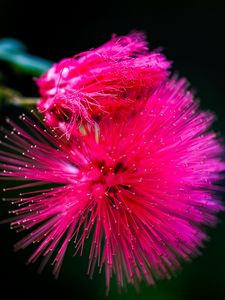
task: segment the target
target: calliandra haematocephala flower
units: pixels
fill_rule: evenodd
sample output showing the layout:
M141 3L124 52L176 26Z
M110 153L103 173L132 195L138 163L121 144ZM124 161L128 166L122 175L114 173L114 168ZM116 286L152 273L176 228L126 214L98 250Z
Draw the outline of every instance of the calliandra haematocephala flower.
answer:
M24 248L33 243L37 243L37 248L28 261L33 262L43 255L43 266L53 255L54 273L58 275L68 244L72 241L75 246L74 251L82 254L86 239L91 238L88 272L92 275L96 267L105 269L106 285L109 290L111 276L115 274L119 286L124 286L126 282L138 285L143 278L151 285L157 278L169 278L174 270L180 267L181 261L186 261L197 255L207 237L203 229L205 225L214 226L217 220L216 213L222 210L223 206L218 198L220 187L218 183L222 179L225 166L221 159L223 149L215 133L209 129L215 117L211 113L201 112L191 93L186 91L187 87L185 80L178 80L174 78L161 85L149 98L141 112L119 120L104 118L98 125L98 129L84 128L81 135L71 136L69 140L64 137L60 138L53 132L25 116L21 116L28 130L8 119L9 125L13 128L11 133L4 129L5 139L1 140L3 149L0 155L1 167L4 171L1 178L25 182L23 189L32 187L32 191L23 192L18 199L11 200L19 206L12 211L16 216L11 220L11 226L19 230L27 230L31 232L16 245L16 249Z
M47 124L59 128L68 135L79 125L87 122L92 125L105 117L117 116L135 111L147 100L149 96L168 76L168 69L171 63L158 51L150 52L144 35L136 32L125 36L113 36L112 40L97 48L77 55L72 58L67 58L52 66L41 78L36 81L38 85L41 98L37 108L45 115Z

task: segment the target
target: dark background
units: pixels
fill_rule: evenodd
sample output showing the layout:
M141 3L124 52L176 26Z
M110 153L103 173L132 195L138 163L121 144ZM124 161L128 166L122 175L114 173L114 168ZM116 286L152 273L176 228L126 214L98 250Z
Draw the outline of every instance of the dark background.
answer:
M146 32L151 48L163 47L165 53L170 60L174 61L173 72L178 72L180 76L187 77L200 100L202 108L214 111L219 116L214 128L225 136L225 74L224 43L225 11L223 2L214 1L210 4L200 1L184 3L173 1L154 3L150 1L108 2L101 5L93 1L89 4L86 0L81 4L77 2L69 3L63 0L59 4L55 3L37 1L23 2L15 0L0 0L0 37L14 37L22 40L27 46L31 53L55 61L98 46L109 39L112 33L125 34L134 29ZM50 266L39 276L36 271L38 264L25 266L25 261L32 252L32 247L18 253L13 252L13 245L22 236L11 231L8 224L0 225L0 284L1 298L42 299L66 298L75 299L105 299L105 292L104 275L95 274L94 279L90 281L86 274L87 262L87 253L82 257L72 257L73 249L68 249L70 253L66 256L59 279L56 281L51 274ZM172 280L158 282L156 287L150 287L143 283L138 294L132 286L118 295L114 280L108 299L150 299L154 300L225 299L225 213L221 213L218 228L208 230L211 240L202 251L203 255L189 264L184 264L182 271L177 272ZM8 72L7 84L18 89L26 96L37 96L37 90L30 77ZM2 202L0 212L0 219L5 218L8 208L6 204ZM18 110L10 108L10 114L16 114ZM1 114L1 118L9 112L6 108ZM7 296L2 296L5 290Z

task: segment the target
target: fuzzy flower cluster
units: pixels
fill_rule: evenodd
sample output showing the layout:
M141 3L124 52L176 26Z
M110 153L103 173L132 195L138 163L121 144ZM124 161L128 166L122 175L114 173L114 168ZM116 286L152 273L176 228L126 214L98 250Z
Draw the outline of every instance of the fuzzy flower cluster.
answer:
M187 91L187 84L184 79L168 78L168 68L170 64L160 52L149 52L143 35L137 33L122 37L113 37L111 41L102 46L56 64L37 81L40 89L41 99L37 107L45 117L46 125L25 115L21 116L21 123L7 119L9 129L3 129L5 137L1 143L3 148L0 153L0 166L3 170L1 178L25 182L19 188L30 188L12 201L19 206L13 210L12 227L21 230L29 230L30 234L17 243L16 249L24 248L33 243L37 243L37 248L28 261L35 262L40 256L44 256L42 268L54 254L54 272L57 277L69 243L74 242L76 252L82 253L87 239L92 239L89 257L88 272L92 275L96 267L105 269L106 285L109 290L111 276L115 274L119 286L123 287L128 282L137 286L143 278L151 285L159 278L169 278L174 270L180 267L181 261L186 261L199 254L199 249L207 238L203 229L205 225L215 225L217 220L216 213L224 209L218 198L220 187L218 183L222 179L225 165L221 158L224 151L215 133L210 129L214 116L210 113L201 111L191 92Z
M77 124L83 124L83 122L92 124L105 117L111 117L129 115L132 111L136 112L139 106L146 102L148 98L164 80L168 75L168 69L171 65L162 54L156 51L150 53L143 35L138 33L134 33L127 36L121 37L113 37L111 41L96 49L85 52L77 55L73 58L64 59L53 67L37 81L41 97L38 108L45 116L48 125L57 127L64 131L73 131Z

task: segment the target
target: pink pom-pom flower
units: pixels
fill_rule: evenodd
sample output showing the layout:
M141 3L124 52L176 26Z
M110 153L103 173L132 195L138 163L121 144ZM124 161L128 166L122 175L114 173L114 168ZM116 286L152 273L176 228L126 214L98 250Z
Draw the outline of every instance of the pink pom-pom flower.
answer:
M151 285L157 278L168 278L175 269L179 268L181 262L197 255L207 237L203 229L204 225L215 225L217 219L216 213L224 208L217 197L221 187L216 183L222 179L225 165L221 160L223 149L214 132L209 130L214 118L211 113L199 111L198 106L191 93L186 91L186 84L184 80L171 79L159 87L149 98L144 109L134 115L119 120L104 118L96 129L89 127L80 136L76 135L68 140L64 137L58 138L56 134L35 123L25 116L21 117L27 125L27 129L8 120L13 129L12 134L4 129L5 138L2 142L3 149L0 155L1 167L4 171L1 179L20 180L26 183L19 188L32 188L33 191L23 192L18 199L11 200L20 207L12 211L16 216L12 219L11 227L21 230L27 229L31 232L16 245L17 249L24 248L33 243L37 243L37 248L28 261L33 262L42 255L44 256L43 266L49 260L55 249L54 271L57 276L69 242L75 243L75 253L82 253L86 239L92 236L88 270L91 276L97 264L100 269L105 268L106 284L109 289L111 275L115 273L119 287L127 282L137 285L143 278Z
M114 36L110 41L96 49L81 53L71 58L64 59L58 63L53 65L41 78L36 81L38 85L41 98L37 108L45 115L47 124L56 127L69 135L76 126L87 122L92 125L105 117L123 115L129 113L133 110L137 111L137 107L141 105L167 77L170 64L162 54L157 51L150 52L144 37L143 33L131 33L130 35L119 37Z

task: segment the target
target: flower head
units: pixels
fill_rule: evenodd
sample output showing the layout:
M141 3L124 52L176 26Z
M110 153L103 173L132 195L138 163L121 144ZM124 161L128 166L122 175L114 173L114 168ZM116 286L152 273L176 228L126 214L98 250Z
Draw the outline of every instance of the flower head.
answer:
M106 281L109 289L111 274L115 273L119 285L123 286L127 282L137 284L144 278L149 284L153 284L155 279L169 277L172 271L179 267L182 260L187 260L199 253L199 248L207 238L202 229L202 225L214 225L217 219L215 214L223 208L216 193L219 189L217 183L222 177L225 166L220 157L223 150L214 133L208 130L214 118L212 114L199 111L197 102L193 98L191 93L186 91L186 81L172 79L157 89L149 98L144 109L133 117L127 116L125 120L103 119L99 124L98 131L88 128L84 129L83 135L70 137L70 140L59 139L52 133L35 124L27 117L23 117L31 134L9 121L14 130L12 135L6 132L6 140L1 142L5 148L10 148L12 152L2 151L0 156L3 178L26 181L32 181L23 187L33 187L33 192L23 193L20 198L13 201L22 206L13 211L16 215L11 224L13 228L27 229L32 232L15 246L21 249L34 242L38 243L37 249L28 261L33 262L41 255L45 255L44 264L49 259L55 249L54 272L58 273L69 242L74 241L76 252L82 252L86 239L92 235L92 244L90 250L88 271L92 274L96 265L101 269L105 267ZM54 186L40 189L46 183L54 183Z
M67 58L52 66L47 73L37 80L41 97L38 107L41 112L45 115L47 123L52 126L60 128L63 132L70 133L74 127L85 122L92 124L102 118L117 114L123 115L134 109L134 102L146 101L149 96L162 82L167 77L170 64L162 54L158 52L149 52L144 35L140 33L133 33L127 36L118 37L114 36L110 41L98 48L77 55L72 58ZM135 102L135 108L137 111L137 105Z

